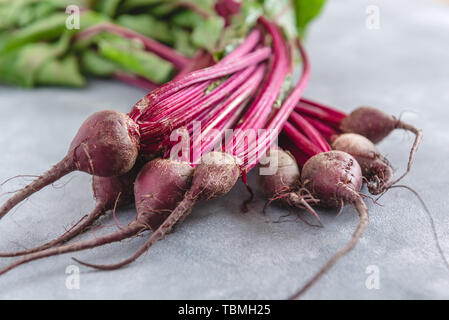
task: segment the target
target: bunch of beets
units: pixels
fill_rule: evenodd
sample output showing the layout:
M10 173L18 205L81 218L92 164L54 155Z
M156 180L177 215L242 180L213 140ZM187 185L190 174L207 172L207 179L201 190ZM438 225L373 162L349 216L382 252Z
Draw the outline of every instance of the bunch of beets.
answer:
M408 173L421 138L421 132L412 126L371 107L360 107L348 115L338 110L301 97L311 77L308 56L299 39L289 41L276 23L262 16L242 43L217 62L207 52L201 52L184 64L175 78L150 92L134 105L128 114L108 110L95 113L83 123L62 160L27 186L17 192L0 207L0 218L4 217L11 209L34 193L73 171L82 171L92 175L92 184L96 206L72 228L58 238L40 246L17 252L0 253L1 257L22 257L0 270L0 275L24 263L51 256L88 249L136 236L146 231L151 231L149 238L131 257L112 265L95 265L77 261L84 265L105 270L116 269L134 261L149 249L152 244L161 239L191 212L195 203L226 195L241 177L246 184L246 174L258 164L261 169L270 165L266 159L276 159L277 169L274 174L260 175L259 184L270 202L275 201L287 206L304 209L319 220L313 206L341 208L346 204L352 204L359 214L360 222L350 242L333 256L319 272L300 290L291 297L296 298L308 288L342 256L353 248L368 224L368 211L360 192L364 180L371 193L376 195L385 192ZM375 146L395 129L402 129L412 131L416 137L410 156L407 172L395 179L392 167ZM86 230L100 217L109 211L134 202L138 215L127 226L107 235L80 242L66 243ZM299 81L285 93L285 85L291 79L296 51L301 55L302 71ZM154 84L124 78L135 85L152 87ZM195 134L195 125L201 123L201 135ZM278 136L284 150L275 144ZM257 136L250 132L261 132Z

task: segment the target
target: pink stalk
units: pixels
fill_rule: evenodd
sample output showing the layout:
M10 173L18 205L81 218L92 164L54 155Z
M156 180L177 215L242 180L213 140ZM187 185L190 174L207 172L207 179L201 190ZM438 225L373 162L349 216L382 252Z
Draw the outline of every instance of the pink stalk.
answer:
M266 128L267 130L257 139L257 143L238 155L242 159L246 158L248 162L244 164L246 171L251 170L265 154L266 152L275 140L293 110L298 103L310 79L310 62L306 52L298 38L297 45L300 51L303 63L303 69L301 77L298 83L283 104Z
M340 118L341 120L347 116L347 114L341 111L334 108L318 102L305 98L301 98L300 102L306 104L316 107L336 117L336 118Z
M129 116L136 121L138 121L143 112L148 108L182 89L197 83L219 78L241 70L249 66L257 64L267 59L271 54L271 48L263 48L257 50L231 62L224 64L219 63L213 66L200 70L192 72L177 80L173 80L153 91L140 100L134 107Z
M323 151L313 143L303 134L298 130L290 123L286 122L284 126L283 130L285 133L296 146L304 152L307 156L311 157Z
M247 68L238 72L233 75L217 88L209 94L199 99L197 99L186 105L185 107L170 111L170 117L159 117L161 119L153 118L151 122L142 123L139 127L141 135L146 137L165 136L170 130L170 126L175 128L184 123L187 123L202 111L211 106L238 88L255 70L256 66L250 66Z
M280 145L284 150L288 150L294 157L299 165L302 166L307 162L310 157L310 156L305 153L300 149L287 137L281 134L280 139Z
M242 111L246 101L254 94L263 78L265 71L265 65L260 65L257 70L248 77L246 81L225 100L223 104L219 106L219 111L205 122L204 128L202 128L202 135L194 139L192 144L193 152L192 160L194 164L201 156L203 154L211 150L217 142L223 138L222 135L225 129L231 128L229 127L236 122L238 116ZM206 136L211 128L217 130L220 134L211 139L205 143L203 141L203 135Z
M327 141L332 141L333 137L337 136L340 132L319 120L312 117L306 115L302 115L305 119L327 139Z
M93 36L102 32L107 32L111 33L131 39L137 39L142 42L147 50L156 54L162 58L172 63L177 69L181 69L188 65L191 60L169 47L132 30L117 25L112 23L107 22L95 25L82 31L75 36L75 40L82 40Z
M158 85L142 77L141 77L123 72L118 72L113 73L113 77L118 80L129 84L132 86L141 88L148 91L152 91L158 87Z
M245 115L240 125L238 125L236 129L242 129L236 134L236 141L240 141L246 129L256 129L263 128L271 112L272 107L279 95L283 85L286 76L288 72L287 49L281 33L278 27L263 17L259 19L273 39L274 58L266 80L258 96L248 110Z
M321 134L305 119L300 115L294 111L290 114L289 123L293 124L306 135L315 146L319 148L322 152L326 152L331 150L330 146Z
M210 53L203 49L199 49L189 64L178 73L174 79L178 79L187 74L194 71L208 67L214 64L213 58Z
M132 118L137 120L142 115L144 120L146 115L148 119L148 114L151 114L153 107L157 105L166 99L174 99L177 93L171 94L164 94L158 93L160 97L146 96L139 101L134 107L130 114ZM222 65L228 62L239 58L251 52L256 46L259 42L261 37L261 31L256 30L251 32L242 44L221 60L215 67L218 65ZM174 87L178 86L178 92L183 88L189 87L192 83L184 83L186 79L188 80L192 72L190 72L181 77L177 77L169 83Z
M319 108L302 102L299 102L295 108L296 111L301 114L310 116L320 120L324 122L333 127L338 128L340 125L342 119Z

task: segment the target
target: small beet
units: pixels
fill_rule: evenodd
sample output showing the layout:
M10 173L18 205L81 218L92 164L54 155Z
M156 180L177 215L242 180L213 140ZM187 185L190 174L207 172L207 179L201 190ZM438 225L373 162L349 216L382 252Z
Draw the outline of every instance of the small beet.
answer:
M394 117L387 114L375 108L362 106L355 109L346 117L341 121L340 129L345 133L357 133L367 138L376 144L383 140L387 136L395 129L400 121Z
M376 144L383 140L387 136L395 129L401 129L409 131L415 135L415 139L409 155L409 158L407 168L404 174L403 174L390 185L395 184L408 174L411 169L418 147L422 139L422 132L417 128L379 110L371 107L359 107L353 111L345 118L341 121L340 129L345 133L357 133L367 138Z
M170 160L155 159L144 166L137 177L134 189L136 205L138 209L138 216L127 226L122 228L118 231L90 240L70 244L62 245L30 254L0 270L1 275L22 264L32 261L56 255L88 249L123 240L138 235L138 234L151 229L155 230L151 236L133 256L119 263L111 265L94 265L75 260L81 264L99 269L108 270L117 269L134 261L147 250L154 243L162 238L171 229L172 215L166 216L183 198L186 189L190 186L191 176L193 169L189 164Z
M12 257L25 255L44 250L60 244L62 244L72 239L78 235L84 232L100 217L105 214L106 211L129 205L134 201L134 182L140 165L136 165L131 171L123 175L115 177L104 177L92 176L92 187L96 203L93 210L88 214L86 215L76 224L61 236L43 245L21 251L5 253L0 253L0 257Z
M134 188L136 208L139 216L145 216L145 219L151 229L155 230L164 222L171 212L182 199L185 192L190 186L192 173L194 169L188 163L175 161L168 159L156 159L146 164L142 169L137 177Z
M387 159L381 155L380 151L377 148L370 140L358 134L350 133L342 134L332 143L333 149L343 151L353 156L359 164L362 170L363 175L367 181L367 185L370 193L377 195L388 189L393 184L393 170Z
M311 196L306 190L300 186L300 174L297 162L293 156L288 152L278 149L272 149L267 152L267 156L271 158L275 158L277 162L277 170L275 174L262 174L259 169L259 185L264 194L269 199L268 206L271 202L276 201L287 207L296 207L307 210L310 213L321 223L319 216L310 205L310 203L315 204L319 202ZM260 168L266 167L270 164L259 164Z
M290 297L290 299L295 299L301 295L325 274L341 257L351 251L355 246L368 225L369 217L368 210L359 193L362 185L362 172L360 167L356 160L350 155L341 151L327 151L329 152L320 153L310 158L304 166L301 175L301 179L303 187L307 187L314 197L320 200L320 205L328 207L337 207L346 204L353 204L359 215L359 223L349 242L334 254L312 279L307 282L302 288Z
M120 176L131 170L135 163L138 155L139 147L139 138L137 125L126 115L119 112L106 110L98 112L89 117L81 126L71 144L67 155L56 165L44 174L22 189L18 191L0 207L0 219L4 216L15 206L19 203L44 187L53 183L70 172L78 170L89 173L93 175L107 177Z

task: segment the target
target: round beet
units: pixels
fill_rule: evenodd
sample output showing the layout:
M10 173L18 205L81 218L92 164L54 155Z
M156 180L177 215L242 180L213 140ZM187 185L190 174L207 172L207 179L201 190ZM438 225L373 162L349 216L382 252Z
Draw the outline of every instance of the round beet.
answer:
M220 152L209 152L201 158L201 161L195 169L193 176L192 185L187 194L193 199L198 200L207 200L225 195L230 191L237 181L240 175L240 169L234 157L228 153Z
M25 255L44 250L66 242L72 239L78 235L84 232L101 216L107 211L132 204L134 200L134 184L140 165L136 164L134 168L123 175L115 177L104 177L92 176L92 187L96 203L93 210L82 218L71 228L61 236L43 245L20 251L14 252L0 253L0 257L12 257Z
M341 130L346 133L357 133L369 139L374 143L379 143L395 129L400 121L394 117L386 114L378 109L370 107L363 106L355 109L346 117L342 121L340 127Z
M192 166L185 162L180 162L168 159L156 159L146 164L138 175L134 186L135 202L138 215L142 217L152 230L155 230L164 222L171 212L183 198L185 192L190 186L193 169Z
M332 149L343 151L353 156L359 164L362 170L363 175L367 181L367 185L370 193L377 195L388 189L393 184L393 170L387 159L383 157L375 145L368 139L358 134L350 133L342 134L332 143Z
M70 172L78 170L98 176L109 177L122 175L131 170L135 163L138 155L139 147L139 137L137 125L126 115L119 112L107 110L95 113L91 116L83 123L71 144L67 155L57 164L51 169L28 185L17 192L0 207L0 218L7 214L13 207L31 195L48 185L51 184Z
M359 107L353 111L345 118L341 121L340 129L345 133L354 133L359 134L369 139L374 143L378 143L391 133L395 129L401 129L409 131L415 135L415 139L409 155L409 158L407 168L404 174L390 184L392 185L396 183L406 176L411 169L418 147L422 138L422 132L417 128L379 110L371 107Z
M110 270L118 268L135 260L142 254L155 242L163 237L170 228L166 228L167 221L170 221L170 217L166 218L169 213L183 198L185 191L189 188L191 179L192 167L185 163L168 160L155 159L144 166L137 177L134 188L136 205L138 209L138 216L127 226L122 228L118 231L90 240L69 244L61 245L27 255L21 259L0 270L0 274L5 273L21 264L51 256L93 248L106 244L123 240L137 235L142 232L152 229L155 230L151 237L145 243L132 257L114 265L103 265L96 266L75 260L82 264L100 269ZM111 190L104 192L105 188L123 185L116 180L109 180L104 186L102 183L100 188L96 188L96 195L99 196L112 194ZM105 181L102 177L99 181ZM165 223L161 224L165 218Z
M300 290L289 298L294 299L300 296L309 288L343 256L353 249L362 235L368 224L369 219L368 210L359 193L362 185L362 172L360 167L356 160L350 155L341 151L328 151L314 156L309 159L304 166L301 175L301 179L303 186L309 189L313 196L320 200L320 205L330 207L337 207L346 204L352 204L358 212L360 220L351 240L341 249L334 254L312 279L307 282Z
M331 151L320 153L310 158L303 167L301 175L301 179L303 186L309 190L315 196L320 200L320 205L326 207L338 207L345 203L353 203L360 198L359 193L363 182L361 168L355 159L350 155L341 151Z
M320 218L310 205L309 203L316 204L317 200L313 198L305 188L301 188L300 183L300 174L297 162L293 156L288 152L278 149L272 149L267 152L267 157L273 160L266 164L259 164L260 168L265 168L272 164L272 161L276 161L277 165L277 171L273 174L262 174L261 170L259 170L259 185L263 193L269 200L267 207L271 202L276 201L287 207L297 207L303 209L305 209L315 217L321 225Z

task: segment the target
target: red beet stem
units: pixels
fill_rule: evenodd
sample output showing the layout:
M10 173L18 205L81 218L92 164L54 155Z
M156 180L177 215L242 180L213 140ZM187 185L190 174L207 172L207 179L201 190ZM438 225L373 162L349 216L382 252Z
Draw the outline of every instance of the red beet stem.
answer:
M327 139L327 141L332 141L336 136L340 134L341 133L330 126L315 118L306 115L302 115L304 119L305 119Z
M224 130L232 127L240 117L246 102L256 91L263 78L265 71L265 65L260 65L257 70L248 77L245 82L226 99L219 107L213 116L208 118L205 123L202 133L203 137L198 137L192 141L192 163L197 163L197 160L200 159L201 155L211 151L215 144L223 138ZM209 129L215 129L217 135L214 137L208 137ZM197 118L196 120L200 121L202 120Z
M219 62L215 66L219 65L223 65L233 60L235 60L250 53L255 47L260 40L261 34L259 30L254 30L245 40L242 44L226 56ZM141 99L134 107L130 114L132 118L149 117L154 110L152 109L155 107L165 99L168 99L164 103L169 104L168 100L173 101L177 95L177 93L165 95L156 101L152 100L147 96ZM170 82L172 83L174 82L183 84L183 82L191 73L196 71L193 71L176 78ZM179 89L189 87L190 84L187 85L184 85L177 90L179 95L181 90ZM181 100L187 94L187 92L181 95L180 94ZM192 88L187 89L188 92L195 89L194 85ZM206 89L210 84L210 82L206 82Z
M157 117L153 118L151 122L139 123L140 132L142 141L152 140L156 137L164 137L173 129L188 123L204 110L209 108L234 91L254 72L256 66L254 65L240 71L236 73L229 78L215 90L199 99L195 99L183 107L176 110L167 111L166 115L161 115L158 119ZM170 116L166 117L168 113Z
M118 80L126 83L134 87L137 87L148 91L152 91L158 87L158 85L151 81L142 77L136 75L130 74L123 72L115 72L113 76L114 78Z
M173 80L160 87L147 95L136 104L130 114L130 117L137 122L144 111L148 108L184 88L191 86L191 85L209 80L220 78L246 68L252 65L256 65L265 60L271 55L271 48L261 48L238 59L225 64L219 64L200 70L192 72L177 80Z
M303 65L303 69L301 77L297 84L278 111L266 127L267 131L259 137L256 145L252 145L243 153L238 155L239 158L244 159L248 159L249 162L244 164L246 171L251 170L265 154L268 149L276 139L285 123L297 104L301 97L310 79L310 62L307 54L300 40L298 38L297 43L302 59Z
M319 147L323 152L330 151L331 147L324 138L307 120L297 113L294 110L290 116L289 121L293 124L305 134L315 146Z
M295 158L297 163L301 166L303 166L307 161L310 157L303 150L298 148L290 139L291 138L287 137L285 133L282 133L279 138L279 143L281 147L285 150L288 150L293 156Z
M113 33L126 38L133 39L137 39L141 41L144 45L147 50L152 52L156 54L162 58L170 62L178 69L182 69L190 63L190 59L184 56L178 52L167 46L143 35L139 33L121 26L112 23L106 22L108 23L101 23L93 26L87 29L82 31L76 35L75 39L78 40L86 39L102 32L108 32Z
M273 42L272 46L274 51L273 61L270 67L267 78L259 94L249 108L242 120L242 123L235 129L242 129L241 134L236 136L236 142L240 141L244 131L249 128L254 129L261 129L265 124L275 102L278 97L283 85L283 83L288 72L287 48L282 35L278 27L263 17L259 19L272 37Z
M310 116L320 120L331 126L335 128L339 128L342 119L339 118L334 116L335 115L330 114L323 110L314 106L300 102L295 108L295 109L298 113Z
M341 120L347 116L347 114L341 111L327 105L305 98L301 98L300 102L306 104L316 107L326 112L331 115L335 116L336 118L340 118Z
M303 134L296 129L290 122L286 122L284 126L283 130L285 133L297 147L305 153L309 157L311 157L323 151L313 143Z

